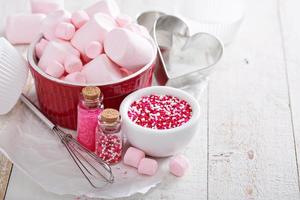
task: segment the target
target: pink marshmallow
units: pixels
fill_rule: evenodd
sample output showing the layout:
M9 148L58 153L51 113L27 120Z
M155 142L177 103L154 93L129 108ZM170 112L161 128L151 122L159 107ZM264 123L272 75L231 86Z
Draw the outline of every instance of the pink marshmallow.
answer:
M86 83L86 79L84 75L82 74L84 73L79 72L76 72L68 74L66 77L65 76L63 80L70 82L81 84L85 84Z
M67 56L64 61L64 63L65 71L69 73L72 73L81 71L83 67L83 65L80 59L80 58L77 57L73 55L69 56Z
M177 155L177 156L172 157L169 163L169 169L172 174L179 177L183 176L188 169L189 167L189 162L186 157L185 157L182 155Z
M145 159L145 153L142 151L138 149L133 147L129 147L126 152L124 156L124 164L137 168L138 168L140 162L144 157Z
M102 53L103 53L103 45L97 41L94 41L92 42L86 46L85 51L86 56L92 59L96 57Z
M70 23L71 19L70 17L70 13L66 11L62 10L57 10L59 11L55 11L47 15L47 16L43 21L41 27L42 33L43 33L45 38L49 40L53 40L53 39L57 38L55 35L57 25L62 22L66 22Z
M158 164L156 160L148 158L142 158L138 166L138 173L146 175L152 176L156 173L158 168Z
M145 27L140 25L136 23L130 23L126 25L125 25L124 29L125 28L142 36L147 38L151 38L151 37L148 31Z
M79 29L76 32L71 41L72 45L76 48L83 54L84 54L85 49L88 44L93 41L97 41L102 43L108 32L110 31L117 26L116 22L110 17L109 16L104 14L98 13L93 16L88 22Z
M40 59L38 63L38 66L45 71L46 71L47 68L53 64L53 61L55 61L61 64L62 65L64 61L67 54L66 50L65 50L61 44L55 41L49 41L43 52L42 57L41 55Z
M39 58L42 56L43 52L47 45L49 41L43 38L36 44L35 49L35 53L38 59Z
M55 29L55 36L60 39L66 40L70 40L73 36L75 32L75 27L70 23L62 22L58 24Z
M62 65L66 65L66 69L70 72L76 71L78 68L82 68L82 64L80 60L80 55L78 51L73 48L69 42L63 41L57 40L59 41L51 40L53 41L49 41L43 52L43 53L38 63L38 66L45 71L48 67L49 66L51 65L52 61L56 61Z
M119 27L124 27L132 23L132 19L131 17L127 15L121 14L122 15L118 15L116 19L117 24L118 22Z
M78 11L74 12L73 13L71 19L71 21L73 24L77 29L81 27L90 19L88 15L85 11L81 10Z
M7 39L13 44L26 44L31 43L40 32L42 22L46 16L43 14L18 14L16 15L12 15L7 17L6 26L5 31Z
M94 83L101 84L107 82L116 81L122 78L122 74L121 73L118 66L113 63L105 54L101 54L91 61L85 65L82 71L81 71L85 76L88 84L89 83Z
M91 17L95 15L97 13L103 13L108 15L112 17L112 18L116 18L119 15L120 11L118 6L114 0L101 0L93 4L87 8L85 10L87 14Z
M124 76L128 76L132 74L133 74L133 72L128 70L128 69L120 67L120 70L123 76L126 77Z
M138 68L142 67L150 62L153 56L154 49L149 40L135 33L123 28L117 28L109 32L106 37L104 43L104 48L106 53L109 58L117 64L129 70L134 70Z
M52 61L49 61L49 65L46 69L45 72L51 76L57 78L61 77L64 73L64 68L62 64L54 60L50 60Z
M59 39L53 39L55 40L51 40L57 42L65 49L65 51L69 52L69 53L74 55L78 57L80 57L80 52L75 48L74 48L70 42L71 41L67 41Z
M30 0L31 12L34 13L41 13L48 14L52 12L57 10L65 8L64 7L64 0Z

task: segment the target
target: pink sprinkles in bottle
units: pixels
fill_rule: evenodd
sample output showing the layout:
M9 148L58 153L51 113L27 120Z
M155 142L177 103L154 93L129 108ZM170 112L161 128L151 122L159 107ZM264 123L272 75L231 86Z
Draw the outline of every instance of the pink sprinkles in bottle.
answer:
M170 95L159 95L151 94L153 95L144 96L137 100L132 103L129 108L128 113L129 118L135 123L143 127L154 129L169 129L173 128L178 127L190 120L192 116L192 109L190 105L186 101Z

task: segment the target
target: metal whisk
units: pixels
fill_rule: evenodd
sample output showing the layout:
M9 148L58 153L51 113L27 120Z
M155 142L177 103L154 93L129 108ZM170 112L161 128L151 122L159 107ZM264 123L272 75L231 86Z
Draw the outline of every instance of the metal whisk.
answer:
M100 181L102 185L98 186L97 182L99 182L99 178L103 178L109 183L114 183L114 177L110 166L98 157L92 152L87 149L77 142L77 140L73 138L73 136L64 132L41 113L39 109L23 94L22 94L20 98L23 103L52 130L60 139L68 151L71 157L91 186L95 188L99 188L103 185L103 181Z

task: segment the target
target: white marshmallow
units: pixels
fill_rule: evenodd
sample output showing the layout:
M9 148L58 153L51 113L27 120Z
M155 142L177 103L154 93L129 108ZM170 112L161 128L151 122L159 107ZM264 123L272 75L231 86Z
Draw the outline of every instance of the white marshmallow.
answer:
M64 63L65 71L69 73L72 73L81 71L83 67L83 65L80 59L80 58L77 57L73 55L71 55L66 57L65 58Z
M128 165L132 167L138 168L139 165L141 160L144 158L145 158L145 153L141 150L134 147L129 147L126 152L123 159L124 164Z
M107 34L106 38L104 42L104 48L107 55L111 60L120 66L125 68L129 70L135 70L142 67L150 62L153 56L154 49L149 40L143 37L138 34L123 28L116 28Z
M13 44L26 44L31 43L40 32L41 30L41 26L42 22L46 16L43 14L18 14L16 15L12 15L7 17L6 26L5 31L7 39Z
M30 5L32 14L33 13L41 13L48 14L52 12L57 10L65 8L64 7L64 0L30 0Z
M142 36L147 38L151 38L151 37L147 29L145 29L147 28L136 23L130 23L126 25L125 25L124 29L125 28Z
M75 32L75 28L73 24L64 22L61 22L56 26L55 31L55 36L60 39L66 40L70 40L73 36Z
M41 27L42 33L43 33L45 38L49 40L52 40L58 37L55 36L56 27L59 23L64 22L68 22L69 24L71 20L70 13L66 11L62 10L58 10L51 13L43 20Z
M116 21L120 27L124 27L132 23L132 18L130 16L122 14L121 14L117 16Z
M80 71L82 68L82 63L79 56L80 56L79 52L72 47L69 42L61 41L57 41L51 40L53 41L49 41L43 52L43 53L38 63L38 66L45 71L46 71L49 66L53 65L54 60L62 65L63 65L67 72L70 73L77 71Z
M190 165L188 160L185 156L181 155L177 155L177 156L172 157L169 162L169 172L178 177L182 177L186 172L189 169Z
M73 24L77 29L81 27L90 19L88 15L85 11L81 10L77 11L72 13L71 21Z
M95 14L98 13L103 13L108 15L112 17L112 18L116 18L120 13L120 10L117 4L114 0L101 0L93 4L87 8L85 10L87 14L91 17Z
M84 75L82 74L84 73L79 72L76 72L68 74L66 77L65 76L63 80L70 82L81 84L85 84L86 83L86 79Z
M157 172L158 168L158 162L156 160L148 158L142 158L140 162L138 168L138 173L140 174L142 174L150 176L156 175L154 174Z
M103 45L100 43L96 41L94 41L92 42L86 46L85 51L86 56L92 59L93 59L99 55L103 53Z
M66 56L67 52L66 51L60 43L53 41L49 41L38 63L38 66L45 71L49 66L53 65L54 60L62 65Z
M122 78L122 75L120 71L118 66L113 63L105 54L101 54L84 66L83 70L81 72L85 75L87 82L87 83L91 83L96 84L94 83L100 84L113 81L116 81Z
M62 64L54 60L50 60L52 61L49 61L48 65L49 63L49 65L45 71L45 72L51 76L56 77L54 78L58 78L61 77L64 73L64 68Z
M42 56L43 52L47 45L49 41L43 38L36 44L35 49L35 53L38 59L39 58Z
M71 41L67 41L59 39L53 39L55 40L51 40L57 42L61 44L65 50L71 54L76 55L74 56L80 57L80 52L75 48L74 48L70 42Z
M134 73L134 72L128 70L128 69L121 67L120 66L120 70L123 76L125 77L130 75Z
M93 16L88 22L79 29L76 32L71 41L72 45L76 48L83 54L87 45L91 43L89 42L96 41L102 43L108 32L110 31L117 26L116 22L110 17L109 16L104 14L98 13Z

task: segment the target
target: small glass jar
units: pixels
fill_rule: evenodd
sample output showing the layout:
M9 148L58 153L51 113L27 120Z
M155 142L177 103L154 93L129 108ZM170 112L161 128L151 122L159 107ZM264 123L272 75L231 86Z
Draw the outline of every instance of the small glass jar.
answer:
M122 160L122 156L123 138L121 133L121 129L120 116L118 111L114 109L104 109L102 113L100 115L98 119L98 125L96 129L96 154L103 160L109 164L115 164Z
M78 111L77 134L77 138L78 142L91 151L95 151L95 128L97 127L98 119L99 114L103 111L103 96L101 93L100 89L97 87L86 87L82 89L82 93L78 106Z

